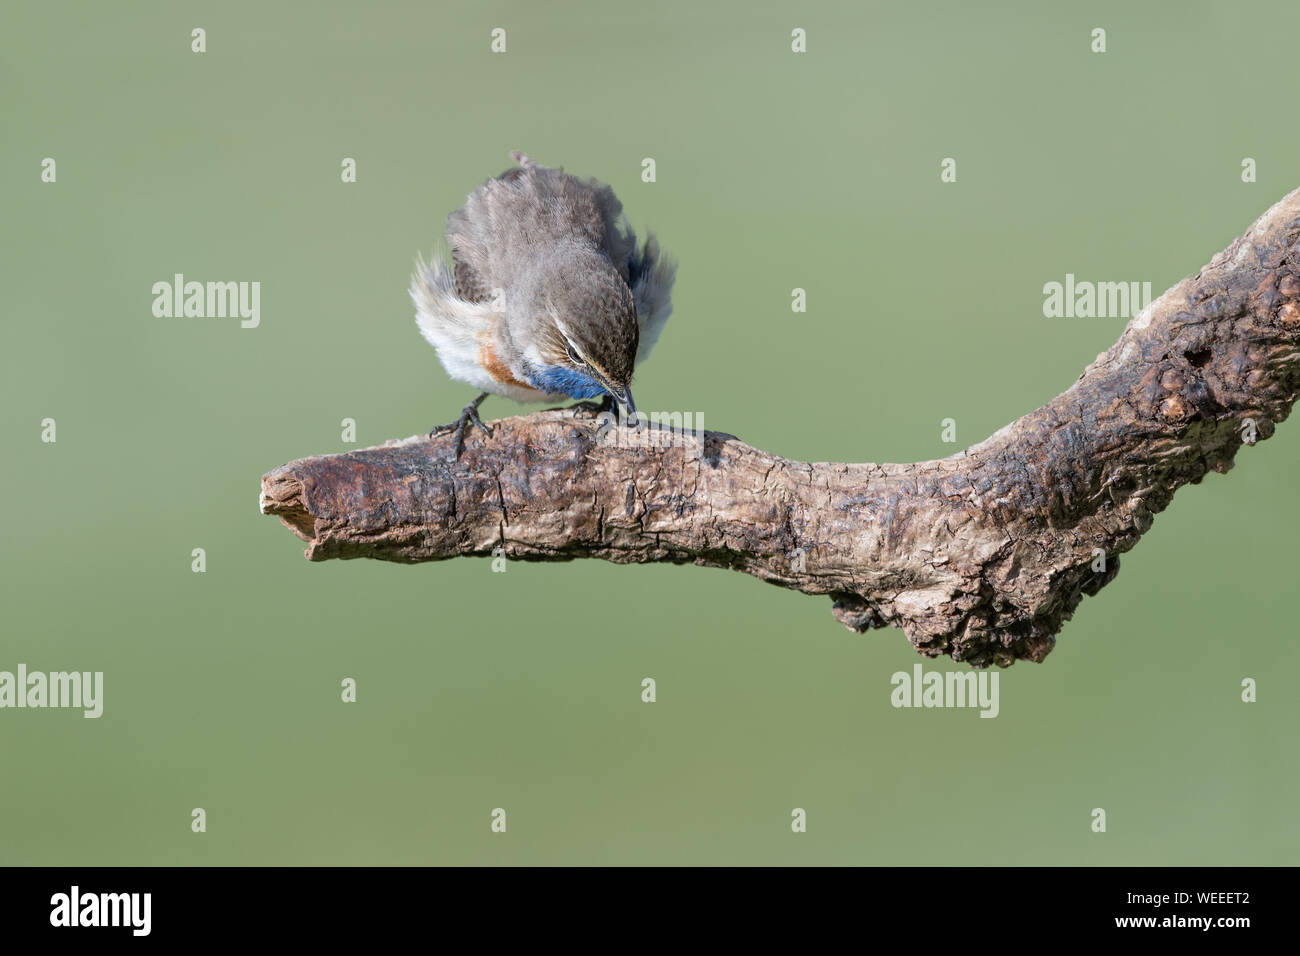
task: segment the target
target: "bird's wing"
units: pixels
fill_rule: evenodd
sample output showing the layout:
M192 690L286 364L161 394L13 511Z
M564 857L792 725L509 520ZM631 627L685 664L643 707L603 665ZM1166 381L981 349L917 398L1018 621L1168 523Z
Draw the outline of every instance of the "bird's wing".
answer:
M483 302L488 300L492 294L490 285L470 260L453 250L452 256L455 290L459 297L470 302Z
M546 170L520 154L515 155L521 164L482 184L468 195L464 205L449 214L446 225L446 236L452 260L456 292L459 297L472 302L484 301L492 296L493 287L509 286L510 267L519 257L515 248L524 234L534 232L532 220L538 213L530 207L527 185L535 170Z
M490 298L493 286L504 284L500 278L494 279L493 260L492 214L493 198L488 194L490 184L496 181L489 181L468 196L465 205L451 213L447 218L446 234L452 262L455 291L460 298L470 302L481 302Z

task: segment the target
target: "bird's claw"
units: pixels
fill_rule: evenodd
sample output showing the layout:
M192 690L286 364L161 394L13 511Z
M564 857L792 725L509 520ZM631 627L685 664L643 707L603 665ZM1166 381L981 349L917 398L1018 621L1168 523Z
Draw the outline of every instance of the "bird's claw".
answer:
M572 410L577 414L589 413L592 417L596 417L601 414L612 410L614 401L611 395L604 395L600 401L581 401L572 406Z
M428 438L432 439L436 434L455 429L455 457L459 458L463 450L465 434L471 423L480 429L490 438L493 430L483 422L478 412L478 407L488 394L484 393L463 408L460 417L451 423L436 426L428 432Z

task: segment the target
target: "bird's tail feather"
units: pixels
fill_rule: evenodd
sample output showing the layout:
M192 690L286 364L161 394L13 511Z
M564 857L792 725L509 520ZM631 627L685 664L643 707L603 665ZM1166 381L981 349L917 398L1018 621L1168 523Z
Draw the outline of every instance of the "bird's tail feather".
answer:
M416 309L416 323L424 338L440 350L450 345L470 342L492 322L490 302L469 302L457 294L453 272L442 255L436 252L426 264L422 257L417 258L409 292Z
M638 365L647 358L654 347L672 310L671 291L675 280L676 263L662 252L654 235L649 233L639 253L634 250L629 262L629 283L633 296L640 328L638 351L636 361Z

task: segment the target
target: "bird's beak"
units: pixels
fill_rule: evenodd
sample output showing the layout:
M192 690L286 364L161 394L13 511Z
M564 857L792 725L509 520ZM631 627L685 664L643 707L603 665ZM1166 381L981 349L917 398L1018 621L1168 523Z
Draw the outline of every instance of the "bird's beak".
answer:
M638 424L637 412L632 395L629 388L625 386L619 387L611 385L608 389L611 395L628 410L628 418L629 424L634 425Z

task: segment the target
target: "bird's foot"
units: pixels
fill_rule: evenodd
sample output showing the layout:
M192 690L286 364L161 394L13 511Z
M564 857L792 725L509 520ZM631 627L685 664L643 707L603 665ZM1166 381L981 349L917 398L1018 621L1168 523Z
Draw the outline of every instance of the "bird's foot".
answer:
M614 405L614 399L609 395L604 395L600 401L581 401L570 407L576 415L589 415L594 418L603 413L611 411Z
M490 437L492 433L491 429L482 420L478 412L478 407L490 393L484 392L464 407L460 416L457 420L447 424L436 426L428 432L428 436L431 440L437 433L455 430L455 457L459 458L463 450L465 434L471 424L475 425Z

